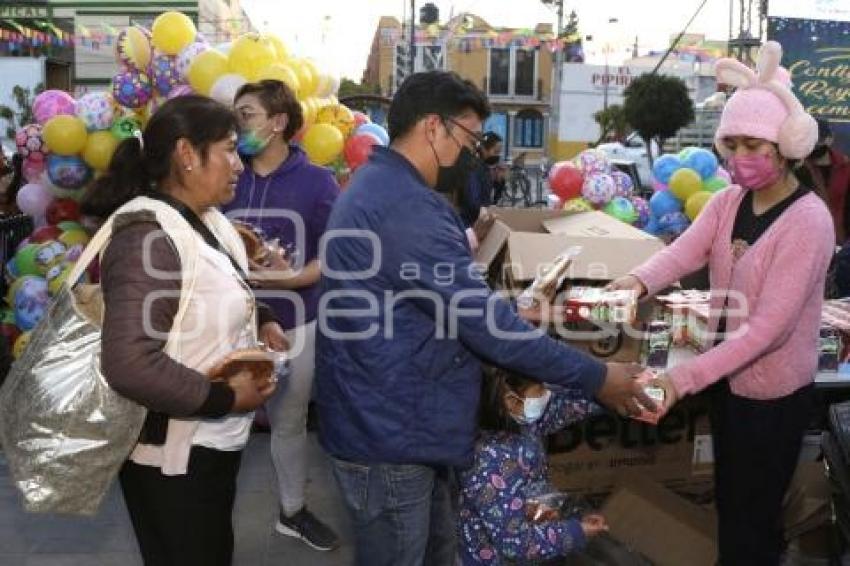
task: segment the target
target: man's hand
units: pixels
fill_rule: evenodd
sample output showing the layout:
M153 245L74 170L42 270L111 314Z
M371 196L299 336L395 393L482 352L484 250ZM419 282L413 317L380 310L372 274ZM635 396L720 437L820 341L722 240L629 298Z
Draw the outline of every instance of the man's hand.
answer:
M517 307L517 313L520 317L529 322L538 325L554 323L555 324L562 324L566 319L566 305L557 305L536 303L533 307L525 308Z
M596 398L599 402L624 417L638 415L641 411L641 406L652 412L657 412L656 403L643 391L643 386L633 378L644 369L639 365L634 363L612 363L607 364L607 372L605 380Z
M280 325L274 321L264 323L260 328L259 333L259 339L265 346L274 351L279 352L283 352L288 350L290 345Z

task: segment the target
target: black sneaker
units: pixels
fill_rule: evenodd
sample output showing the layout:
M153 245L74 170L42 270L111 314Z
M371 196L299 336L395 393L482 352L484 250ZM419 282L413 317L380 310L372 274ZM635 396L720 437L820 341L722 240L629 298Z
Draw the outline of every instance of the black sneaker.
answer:
M304 507L294 515L288 518L281 510L275 529L280 534L301 539L312 548L321 551L328 551L336 548L339 544L339 539L332 529L315 517L308 509Z

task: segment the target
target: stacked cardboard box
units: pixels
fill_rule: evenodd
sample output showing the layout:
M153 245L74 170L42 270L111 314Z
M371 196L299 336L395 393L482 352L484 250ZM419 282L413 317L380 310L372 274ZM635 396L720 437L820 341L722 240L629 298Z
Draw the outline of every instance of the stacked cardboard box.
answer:
M564 288L601 287L610 281L627 274L665 246L660 240L600 212L568 213L563 211L490 208L495 221L483 239L475 259L486 271L490 285L516 297L529 287L540 275L548 272L557 259L571 249L580 248L563 275ZM644 322L651 317L652 304L644 304L638 308L630 323L578 320L572 320L553 329L569 343L607 361L639 361ZM556 304L566 304L567 293L555 299Z

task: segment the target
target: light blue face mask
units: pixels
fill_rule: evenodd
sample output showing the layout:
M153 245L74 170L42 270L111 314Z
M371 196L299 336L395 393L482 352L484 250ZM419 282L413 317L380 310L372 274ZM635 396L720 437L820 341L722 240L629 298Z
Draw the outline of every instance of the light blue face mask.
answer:
M514 417L517 422L521 424L533 424L542 418L551 396L551 390L545 389L544 394L540 397L529 397L523 398L517 397L523 401L523 415Z

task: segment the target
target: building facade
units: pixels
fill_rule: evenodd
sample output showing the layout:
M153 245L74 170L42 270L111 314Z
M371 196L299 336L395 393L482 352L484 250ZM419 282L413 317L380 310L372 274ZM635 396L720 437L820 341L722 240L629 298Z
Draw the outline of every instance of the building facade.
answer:
M552 24L539 24L532 30L493 27L481 18L470 14L462 14L442 23L418 24L415 33L415 71L440 69L453 71L474 83L488 95L494 112L485 124L484 129L499 133L505 141L505 158L514 159L524 156L526 164L534 164L544 156L550 116L553 54L547 42L552 36ZM364 84L377 86L383 95L391 96L409 72L409 32L395 17L381 17L376 31L363 79Z
M149 27L157 16L163 12L173 10L184 12L195 21L200 33L212 44L224 43L251 29L251 25L238 0L153 0L149 1L117 0L1 0L0 5L0 34L4 30L21 41L0 42L0 55L32 57L48 57L47 83L49 88L60 88L78 96L88 91L107 89L117 69L115 58L115 40L120 30L130 25L138 24Z

